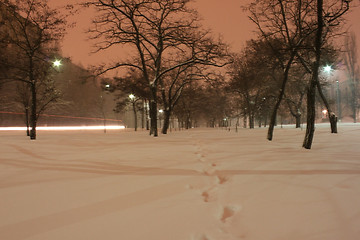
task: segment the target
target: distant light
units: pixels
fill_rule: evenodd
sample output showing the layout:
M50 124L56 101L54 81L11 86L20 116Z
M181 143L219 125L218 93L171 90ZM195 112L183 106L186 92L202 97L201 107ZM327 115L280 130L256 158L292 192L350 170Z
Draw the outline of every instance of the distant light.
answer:
M134 94L130 94L129 97L131 100L135 99L135 95Z
M106 84L105 86L106 88L110 88L110 84Z
M328 111L325 109L321 112L325 115L326 115Z
M161 109L160 108L159 113L163 113L163 110Z
M332 71L332 67L328 65L327 65L323 68L325 72L330 73Z
M61 60L56 60L53 62L53 66L56 67L60 67L62 65Z

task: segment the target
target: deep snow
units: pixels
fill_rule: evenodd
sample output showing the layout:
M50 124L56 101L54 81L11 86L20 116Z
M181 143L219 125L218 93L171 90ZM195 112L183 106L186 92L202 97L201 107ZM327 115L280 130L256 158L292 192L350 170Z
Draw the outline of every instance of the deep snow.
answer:
M126 130L96 131L63 132L59 131L39 131L37 141L31 141L21 132L0 132L0 240L62 240L66 239L87 240L216 240L356 240L360 235L360 125L340 124L338 134L330 134L329 126L317 126L312 150L301 149L304 131L290 128L276 129L272 143L266 140L266 129L242 129L238 132L218 129L194 129L186 131L174 131L166 136L161 135L157 138L149 137L147 132L134 132Z

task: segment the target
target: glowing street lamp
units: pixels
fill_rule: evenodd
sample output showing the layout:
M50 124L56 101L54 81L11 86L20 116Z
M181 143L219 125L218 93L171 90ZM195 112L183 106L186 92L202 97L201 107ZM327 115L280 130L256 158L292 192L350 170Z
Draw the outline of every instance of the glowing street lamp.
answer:
M323 68L324 72L329 73L331 73L332 69L333 68L329 65L327 65Z
M137 100L135 95L134 94L130 94L129 97L130 100L132 104L134 116L134 130L137 131L137 118L136 103Z
M162 116L162 115L164 111L163 109L160 109L158 110L159 114L159 121L160 129L162 126L162 122L161 124Z
M60 67L62 65L61 60L56 59L53 63L53 66L56 67Z
M322 112L323 114L323 118L326 118L328 112L325 108Z

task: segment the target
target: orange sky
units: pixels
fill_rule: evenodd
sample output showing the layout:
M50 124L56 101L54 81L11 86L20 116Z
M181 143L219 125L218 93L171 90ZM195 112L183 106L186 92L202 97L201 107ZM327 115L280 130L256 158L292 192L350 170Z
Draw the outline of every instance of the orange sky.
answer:
M233 50L240 50L246 41L251 38L252 30L253 27L250 23L245 14L241 9L241 5L247 2L247 0L197 0L194 5L198 10L204 21L203 25L213 30L215 36L221 35L226 42L230 44ZM87 37L84 32L91 22L90 17L92 13L91 11L85 11L76 16L76 20L77 24L75 28L68 30L68 34L64 38L62 51L65 57L71 57L74 63L84 65L95 64L113 60L119 57L116 53L110 52L94 54L90 54L91 50L91 42L87 41ZM57 0L49 0L51 6L58 6L63 4L81 2L76 0L62 0L61 2Z
M212 29L215 36L220 34L222 36L224 41L228 43L234 51L240 50L244 45L246 40L251 39L254 35L252 31L255 30L255 26L249 21L245 13L244 13L240 7L251 0L196 0L194 5L204 20L203 25ZM85 11L76 16L77 26L74 28L69 30L63 41L63 46L62 50L65 57L70 57L74 63L81 64L85 66L90 65L94 65L113 60L118 59L120 54L121 56L127 53L125 51L117 52L107 52L95 54L91 54L91 42L87 41L87 37L84 32L90 24L92 11ZM357 35L359 55L360 55L360 7L355 9L348 15L349 21L348 25ZM49 0L50 4L53 6L69 3L79 3L79 0Z

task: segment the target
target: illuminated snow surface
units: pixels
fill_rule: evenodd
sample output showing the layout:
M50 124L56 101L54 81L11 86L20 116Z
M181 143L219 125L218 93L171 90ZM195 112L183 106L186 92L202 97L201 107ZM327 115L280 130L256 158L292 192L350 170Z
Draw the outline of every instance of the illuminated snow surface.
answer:
M339 126L339 134L330 134L329 126L317 126L313 147L310 151L301 148L304 130L287 128L275 130L274 141L269 143L265 138L267 129L242 129L238 132L218 129L195 129L187 131L174 131L166 136L161 135L157 138L149 137L147 132L133 132L128 130L96 131L61 132L57 131L38 132L38 140L31 141L21 132L0 132L0 240L100 240L257 240L349 240L360 239L360 125L343 124Z

